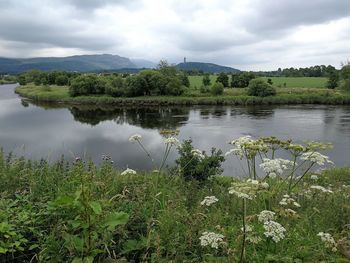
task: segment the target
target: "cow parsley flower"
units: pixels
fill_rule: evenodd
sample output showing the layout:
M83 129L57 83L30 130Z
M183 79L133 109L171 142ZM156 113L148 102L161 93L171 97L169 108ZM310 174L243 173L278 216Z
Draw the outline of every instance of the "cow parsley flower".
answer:
M285 206L292 205L296 207L301 207L299 203L295 201L295 199L286 194L287 195L284 195L282 199L279 203L280 205Z
M165 144L175 145L179 144L179 140L177 138L173 137L169 137L165 139Z
M201 246L206 247L204 246L209 246L213 248L218 249L219 244L223 243L224 236L223 235L212 232L203 232L200 238L199 237Z
M267 237L271 237L274 242L276 243L284 239L286 230L282 225L274 221L266 221L264 224L264 228L265 230L264 235Z
M141 141L142 140L142 136L138 134L135 134L129 137L129 141L132 142Z
M316 235L319 236L321 238L322 242L324 242L326 248L330 248L333 252L336 252L337 250L337 245L334 239L331 235L332 234L321 232L320 232Z
M205 156L202 151L198 149L195 149L190 152L194 155L192 156L194 156L200 159L204 159L205 157Z
M273 212L268 210L265 210L261 211L258 215L258 221L262 223L264 223L268 221L274 220L275 218L275 212Z
M320 191L324 193L333 193L333 191L331 190L318 185L314 185L310 186L310 189L316 190Z
M279 158L275 159L271 159L265 158L263 159L263 163L259 165L264 171L267 175L273 178L279 175L282 175L285 170L287 170L292 167L293 163L292 161Z
M136 173L136 171L128 168L121 173L122 176L127 175L137 174Z
M316 181L318 180L318 176L316 175L312 175L311 174L310 179Z
M206 196L202 202L199 204L203 205L210 206L218 201L218 199L214 196Z
M318 152L310 152L310 151L302 154L300 158L301 160L305 160L310 161L317 164L321 166L326 164L327 163L333 164L333 163L330 159L329 161L329 157L322 154Z

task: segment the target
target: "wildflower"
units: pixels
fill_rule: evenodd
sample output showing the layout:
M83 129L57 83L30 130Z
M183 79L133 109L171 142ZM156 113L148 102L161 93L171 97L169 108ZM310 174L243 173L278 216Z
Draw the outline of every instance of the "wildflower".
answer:
M226 153L226 155L230 155L231 154L236 155L242 159L244 157L250 159L254 157L255 157L258 152L266 152L268 149L267 145L262 141L264 140L255 140L250 137L252 136L244 136L230 142L230 144L234 145L237 147L233 149Z
M218 201L218 199L214 196L206 196L202 202L199 204L203 205L210 206Z
M190 152L194 155L193 156L200 158L198 159L204 159L205 157L205 156L202 151L198 149L195 149Z
M319 165L325 165L327 163L333 164L333 163L330 159L329 161L329 157L321 154L322 153L316 152L306 152L302 154L300 158L302 160L306 160L310 161Z
M136 171L128 168L121 173L122 176L127 175L137 174L136 173Z
M321 238L322 242L324 242L326 248L330 248L333 252L336 252L337 250L337 245L334 239L331 235L332 234L321 232L320 232L316 235L319 236Z
M263 190L269 187L270 186L266 183L262 183L257 180L248 179L247 181L243 182L242 181L238 182L232 183L232 186L227 190L229 190L229 194L233 194L240 198L244 199L248 199L252 200L255 196L256 194L259 190Z
M299 203L294 200L296 199L294 199L288 195L286 195L288 194L284 195L282 199L279 203L279 204L283 206L292 205L296 207L301 207Z
M264 235L267 237L271 237L274 242L276 243L284 239L286 230L282 225L274 221L266 221L264 224L264 228L265 230Z
M222 243L223 243L224 236L223 235L212 232L203 232L200 238L199 237L201 246L206 247L204 246L209 246L213 248L218 249L219 244Z
M327 189L321 186L317 185L314 185L310 186L310 189L316 190L320 191L324 193L333 193L333 191L329 189Z
M107 161L114 162L110 159L112 159L110 155L102 154L101 160L102 159L103 161Z
M246 225L245 228L245 232L248 233L253 231L253 227L249 225ZM242 232L244 232L243 226L241 229Z
M279 158L275 159L271 159L265 158L263 159L263 163L259 165L262 168L266 174L273 178L274 177L275 177L278 175L282 175L284 171L292 167L293 163L292 161Z
M77 163L81 161L82 161L81 157L75 157L75 162Z
M288 208L284 210L286 213L286 215L291 216L293 216L297 214L297 212L292 209Z
M169 137L165 139L165 144L175 145L179 144L179 140L177 138L173 137Z
M268 221L274 220L275 216L275 213L271 211L267 210L265 210L261 211L258 215L258 221L264 223Z
M135 134L129 137L129 141L132 142L141 141L142 140L142 136L138 134Z
M316 181L318 180L318 176L316 175L311 175L310 179Z

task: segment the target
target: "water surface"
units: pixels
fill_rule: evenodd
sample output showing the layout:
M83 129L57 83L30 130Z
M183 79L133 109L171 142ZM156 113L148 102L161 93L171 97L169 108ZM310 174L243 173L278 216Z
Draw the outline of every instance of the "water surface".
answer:
M275 136L285 139L292 138L298 142L305 140L317 140L334 143L334 150L327 153L337 166L349 165L350 141L350 106L309 105L285 106L259 106L253 107L217 106L130 108L65 107L62 105L37 105L23 100L13 92L16 85L1 85L0 90L0 144L6 152L13 152L17 155L22 155L34 159L46 158L53 161L63 155L70 160L75 156L80 156L100 162L102 154L108 154L112 156L116 166L123 168L128 167L136 169L150 169L151 165L147 158L137 145L128 141L129 136L136 133L141 134L146 148L153 154L155 159L159 162L162 156L164 148L163 138L160 133L160 129L179 129L179 140L191 138L196 148L208 151L213 147L221 148L225 153L231 147L226 143L235 138L245 135L250 135L254 137L265 136ZM225 175L239 175L243 173L237 160L230 158L224 163ZM176 157L174 152L169 158L171 164Z

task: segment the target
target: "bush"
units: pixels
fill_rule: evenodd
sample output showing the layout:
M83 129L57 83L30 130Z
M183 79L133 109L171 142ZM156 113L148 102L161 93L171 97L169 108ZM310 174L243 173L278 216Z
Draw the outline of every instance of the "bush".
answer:
M209 93L210 91L210 87L208 86L204 86L206 85L200 87L200 93Z
M222 95L224 91L224 87L222 83L216 83L211 87L210 92L211 94L215 96L220 95Z
M69 94L72 96L86 95L93 94L101 94L105 93L105 89L107 85L108 84L106 80L98 78L96 75L87 75L85 76L83 75L73 79L69 88Z
M179 166L180 174L186 180L193 180L204 181L210 178L215 175L222 174L223 170L220 165L225 161L222 151L212 148L210 157L204 153L206 152L202 152L202 158L197 155L193 151L192 140L185 140L182 145L178 148L178 152L180 156L176 161L176 164Z
M254 96L263 97L272 96L276 95L276 90L270 85L263 80L259 79L254 79L249 82L248 91L249 92L247 92L249 96Z

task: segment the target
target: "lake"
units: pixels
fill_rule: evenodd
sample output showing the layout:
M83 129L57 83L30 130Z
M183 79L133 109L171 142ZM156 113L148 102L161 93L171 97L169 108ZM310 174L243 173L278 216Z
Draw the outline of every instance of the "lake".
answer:
M99 163L103 154L111 155L115 166L123 169L127 167L134 169L150 169L151 165L147 157L139 148L137 144L133 144L128 141L130 135L137 133L143 135L143 143L156 160L160 162L164 149L164 139L160 133L160 129L179 129L179 140L191 138L196 148L208 151L213 147L220 148L225 152L230 149L229 141L244 135L250 135L254 137L265 136L275 136L285 139L293 138L297 143L306 140L316 140L333 143L334 149L327 153L337 166L349 165L350 139L350 106L310 105L237 107L233 106L156 107L150 108L117 108L77 107L57 105L34 104L22 99L14 93L15 85L0 85L0 144L7 153L12 152L19 156L24 156L36 160L43 158L53 161L63 155L69 160L74 160L74 156L79 156L86 159L91 159ZM242 169L239 162L232 157L228 157L223 166L225 175L242 175ZM176 153L172 152L169 158L169 164L173 163L176 157Z

